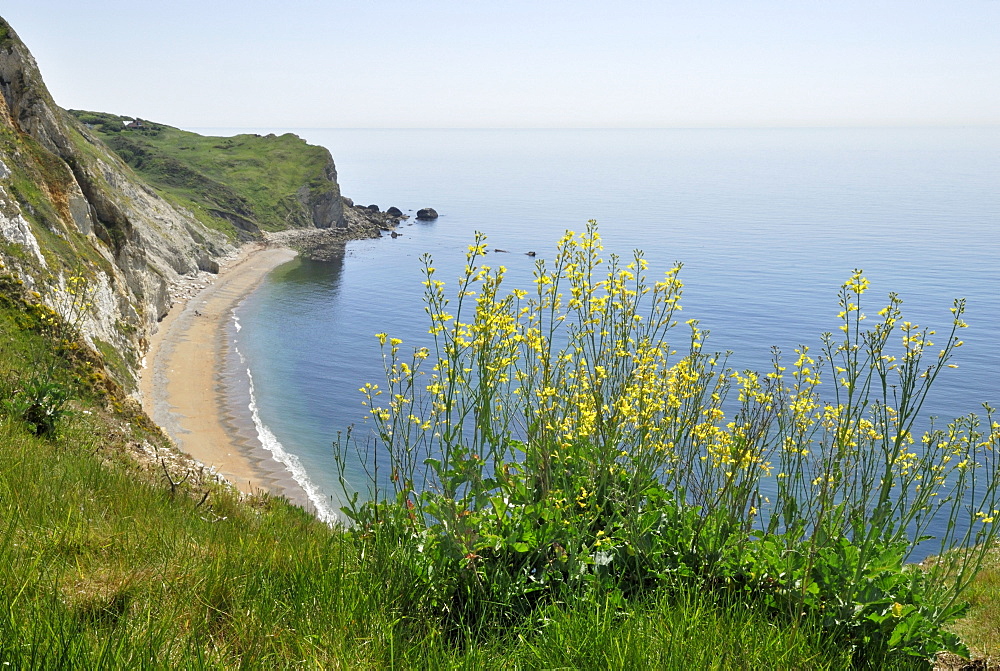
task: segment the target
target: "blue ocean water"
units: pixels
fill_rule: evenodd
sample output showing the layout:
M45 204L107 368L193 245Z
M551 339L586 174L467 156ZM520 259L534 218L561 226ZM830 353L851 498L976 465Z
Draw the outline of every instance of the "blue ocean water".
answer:
M820 333L837 329L837 289L857 267L872 281L866 311L876 313L890 290L901 294L906 320L946 330L953 298L968 299L966 343L930 401L927 413L946 418L981 410L980 402L1000 403L1000 263L1000 128L945 129L517 130L293 130L310 142L328 147L336 159L342 191L356 202L412 210L431 205L443 215L436 222L404 224L401 237L351 243L344 259L333 263L294 261L274 271L238 309L237 347L252 375L257 426L266 441L293 456L296 478L307 485L320 512L332 516L342 495L334 467L332 443L349 424L363 425L365 413L359 386L384 379L376 332L383 331L416 346L427 342L419 257L431 252L441 280L455 281L464 262L464 251L478 229L489 236L489 247L509 250L489 260L508 267L510 286L530 286L533 261L525 252L548 256L565 229L582 230L589 218L598 220L606 251L628 256L634 248L644 249L654 279L677 260L684 262L684 315L710 330L709 349L734 352L729 363L735 368L767 369L772 345L788 353L801 343L818 349ZM359 464L350 477L363 487L364 472Z

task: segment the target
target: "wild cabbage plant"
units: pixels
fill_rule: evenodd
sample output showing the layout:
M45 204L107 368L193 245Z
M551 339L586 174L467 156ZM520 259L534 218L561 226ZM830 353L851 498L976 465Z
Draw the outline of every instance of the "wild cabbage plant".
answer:
M17 302L22 309L20 317L22 327L34 330L47 338L52 349L39 346L31 355L31 375L23 380L7 382L6 386L10 388L0 405L8 415L24 422L34 435L55 438L61 421L72 413L68 405L77 392L77 382L66 372L65 361L80 354L81 343L80 328L92 307L92 293L83 275L73 275L61 286L50 287L48 301L60 307L58 312L39 300L42 295L33 292ZM23 283L17 278L7 276L0 279L0 291L11 294L9 300L23 293Z
M386 382L363 387L375 440L358 444L349 434L340 444L341 474L353 448L376 466L368 499L345 507L357 534L399 547L414 581L412 608L469 630L502 627L530 616L536 606L600 592L624 599L693 584L727 602L746 603L793 623L807 617L854 649L860 661L895 651L926 658L938 650L962 648L942 627L962 614L961 594L994 541L1000 428L988 406L985 421L972 414L918 435L917 421L930 389L962 343L964 301L956 301L941 345L931 343L934 333L903 320L897 295L872 319L863 311L868 283L859 270L840 289L840 331L823 335L818 355L802 345L787 364L776 350L768 373L730 370L725 355L711 352L697 320L681 318L680 264L650 284L641 251L627 263L613 254L604 259L595 222L584 233L564 235L551 264L537 260L532 290L504 289L505 268L485 265L486 237L475 236L455 298L448 298L429 257L425 257L424 301L432 344L407 351L400 340L381 333ZM905 563L917 546L934 541L943 561L914 566ZM926 534L932 520L944 520L944 534L933 540Z

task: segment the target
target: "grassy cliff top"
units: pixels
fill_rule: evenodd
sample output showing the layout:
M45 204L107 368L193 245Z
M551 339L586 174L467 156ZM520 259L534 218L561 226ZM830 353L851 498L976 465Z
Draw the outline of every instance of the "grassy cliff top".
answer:
M279 136L248 134L226 137L204 136L159 123L106 113L71 110L71 114L91 129L141 177L169 200L190 210L206 225L238 237L250 237L262 230L274 231L314 226L311 203L325 197L340 198L332 158L326 148L310 145L291 133Z

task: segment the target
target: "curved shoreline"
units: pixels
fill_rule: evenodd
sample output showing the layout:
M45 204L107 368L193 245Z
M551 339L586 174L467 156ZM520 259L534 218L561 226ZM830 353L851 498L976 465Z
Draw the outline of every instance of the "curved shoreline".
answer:
M233 310L273 269L295 258L297 253L289 248L253 244L242 247L235 258L222 262L218 276L204 275L196 279L198 292L170 310L151 339L139 383L140 396L145 411L171 438L177 448L210 467L243 492L250 493L264 491L285 497L309 509L308 498L286 470L261 444L254 433L238 428L241 418L234 416L233 404L227 397L227 380L232 370L228 363L232 353L230 332Z

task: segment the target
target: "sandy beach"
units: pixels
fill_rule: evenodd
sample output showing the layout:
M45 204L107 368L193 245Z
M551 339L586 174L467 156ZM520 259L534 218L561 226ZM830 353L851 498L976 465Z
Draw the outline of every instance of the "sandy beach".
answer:
M296 251L282 247L268 247L258 244L244 246L236 257L224 263L218 276L201 276L193 281L196 293L185 302L178 302L161 322L151 341L140 382L140 392L144 409L171 437L178 448L216 471L241 490L248 493L262 490L286 496L297 503L308 505L305 495L286 471L257 441L255 432L247 430L246 418L234 417L231 401L227 401L224 374L227 358L231 355L229 334L232 321L232 310L271 270L295 257Z

